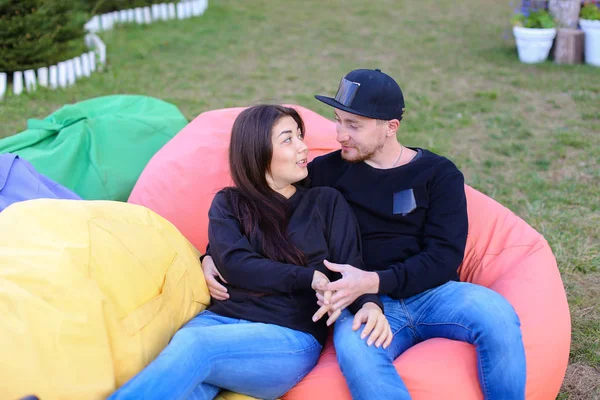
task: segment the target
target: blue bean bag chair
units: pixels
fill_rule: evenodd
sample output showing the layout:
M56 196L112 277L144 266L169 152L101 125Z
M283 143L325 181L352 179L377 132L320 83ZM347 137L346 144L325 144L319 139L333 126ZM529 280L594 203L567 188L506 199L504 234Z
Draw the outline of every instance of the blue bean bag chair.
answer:
M36 171L36 169L27 161L15 154L7 153L0 155L0 211L2 211L7 207L13 203L27 200L43 198L60 199L81 199L78 195Z

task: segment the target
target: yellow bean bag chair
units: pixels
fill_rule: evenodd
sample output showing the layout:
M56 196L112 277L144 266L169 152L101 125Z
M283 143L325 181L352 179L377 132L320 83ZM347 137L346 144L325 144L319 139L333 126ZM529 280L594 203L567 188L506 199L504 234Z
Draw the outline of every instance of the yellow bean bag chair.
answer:
M209 294L202 275L197 251L171 223L144 207L120 202L40 199L12 204L0 214L0 398L11 400L34 394L44 400L103 399L141 370L166 346L175 332L209 304Z

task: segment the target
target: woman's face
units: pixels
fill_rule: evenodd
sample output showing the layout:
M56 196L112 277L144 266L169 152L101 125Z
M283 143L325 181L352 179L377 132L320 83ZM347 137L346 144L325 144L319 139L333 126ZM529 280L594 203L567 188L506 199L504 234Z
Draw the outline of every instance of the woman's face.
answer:
M298 182L307 177L308 173L307 166L308 148L304 142L304 135L295 120L290 116L284 116L277 121L272 130L272 147L273 149L270 167L270 173L267 173L267 180L274 191L280 191L292 184Z

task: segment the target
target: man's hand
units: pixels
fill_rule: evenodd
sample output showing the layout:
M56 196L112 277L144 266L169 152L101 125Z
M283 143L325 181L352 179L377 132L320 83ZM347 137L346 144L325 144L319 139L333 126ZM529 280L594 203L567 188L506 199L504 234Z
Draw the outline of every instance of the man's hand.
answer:
M374 303L365 303L359 311L355 315L352 327L354 331L358 330L362 324L365 324L361 334L361 339L365 339L368 337L367 345L371 346L374 342L376 347L380 348L383 344L384 349L390 345L393 337L389 323L379 306Z
M219 283L216 279L218 276L223 282L228 283L221 275L218 271L211 257L209 256L205 256L202 262L202 266L203 272L210 294L214 299L223 301L229 298L226 287Z
M374 272L370 272L364 271L347 264L336 264L325 260L324 265L331 271L342 273L342 278L326 285L324 289L334 292L330 300L332 311L341 310L347 307L360 296L367 293L377 294L379 287L379 276Z

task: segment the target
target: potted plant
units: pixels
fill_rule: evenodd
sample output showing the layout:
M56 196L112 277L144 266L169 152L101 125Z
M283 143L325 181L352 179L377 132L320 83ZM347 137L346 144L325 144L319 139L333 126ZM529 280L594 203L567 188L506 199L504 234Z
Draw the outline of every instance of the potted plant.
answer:
M552 16L544 6L535 1L524 1L521 9L519 9L513 18L513 31L516 41L518 55L521 62L531 64L546 61L556 35L556 22Z
M584 44L584 54L586 63L591 65L600 66L600 8L595 4L591 2L586 2L582 8L580 14L579 24L585 35Z

